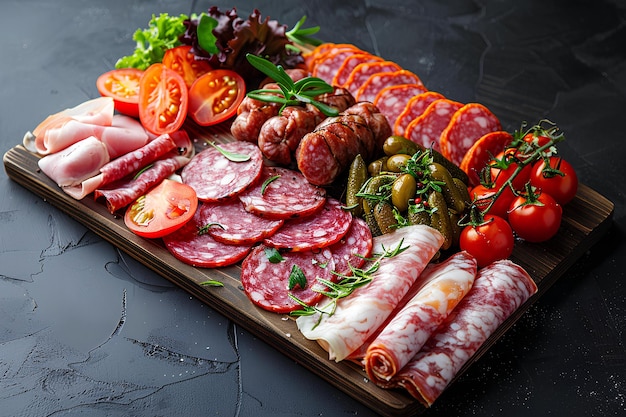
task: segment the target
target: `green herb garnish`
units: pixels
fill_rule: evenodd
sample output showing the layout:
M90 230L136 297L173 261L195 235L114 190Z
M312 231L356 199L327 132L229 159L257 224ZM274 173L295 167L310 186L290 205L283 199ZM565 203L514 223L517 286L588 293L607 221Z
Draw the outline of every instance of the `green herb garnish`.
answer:
M212 222L214 223L209 223L203 226L199 226L198 229L198 235L203 235L207 233L212 226L216 226L221 228L221 229L225 230L224 226L219 223L216 223Z
M316 46L320 45L323 41L319 39L315 38L311 36L319 32L320 28L319 26L316 26L308 28L302 28L306 20L306 16L303 16L294 26L293 28L285 33L286 37L292 42L300 45L307 46L307 45ZM287 44L286 48L291 50L295 52L301 52L297 47Z
M305 275L301 268L294 264L290 273L288 286L289 290L293 290L297 285L302 289L306 289L307 281Z
M264 195L265 192L267 187L269 186L269 184L276 180L280 178L280 175L276 175L266 179L263 183L261 189L261 195Z
M209 142L209 144L219 151L219 152L229 160L233 162L245 162L251 159L250 155L242 154L225 150L221 147L217 145L213 142Z
M269 248L269 247L264 249L265 254L268 259L271 263L278 263L284 260L284 259L280 253L276 248Z
M222 282L214 280L208 280L200 283L200 285L204 286L223 287L224 285Z

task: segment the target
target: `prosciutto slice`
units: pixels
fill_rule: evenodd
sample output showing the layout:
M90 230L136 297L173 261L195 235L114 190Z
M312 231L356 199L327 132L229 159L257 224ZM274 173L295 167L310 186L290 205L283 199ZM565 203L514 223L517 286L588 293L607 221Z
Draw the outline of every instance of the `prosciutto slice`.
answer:
M368 284L358 288L348 297L338 300L333 315L315 315L299 317L296 321L298 328L306 338L317 341L329 354L329 359L339 362L344 359L353 351L360 347L379 327L387 318L417 279L432 258L440 248L443 242L443 236L435 229L421 224L398 229L393 232L374 238L372 257L400 248L405 249L392 257L380 257L379 268L371 275L372 281ZM325 304L318 308L324 309ZM327 298L327 303L333 302Z
M475 258L466 252L458 252L439 264L430 264L422 274L418 283L420 288L417 292L393 317L367 349L364 361L366 373L370 379L380 386L385 387L393 376L414 357L437 327L450 313L471 288L477 272L477 263Z
M501 260L493 263L479 270L472 288L426 343L419 353L397 374L391 380L391 387L402 387L426 406L430 407L464 365L480 347L508 317L538 290L535 283L523 268L509 260Z

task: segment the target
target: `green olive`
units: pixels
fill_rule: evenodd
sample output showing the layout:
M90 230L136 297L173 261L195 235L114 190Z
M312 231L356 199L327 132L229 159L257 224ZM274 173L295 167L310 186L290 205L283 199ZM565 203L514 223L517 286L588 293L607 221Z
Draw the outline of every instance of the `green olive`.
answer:
M392 186L391 197L392 203L400 212L404 212L408 209L409 201L414 198L417 190L417 183L415 178L410 174L403 174L395 180Z
M373 177L378 175L382 172L387 170L386 164L388 157L386 156L371 162L368 166L368 170L369 174Z
M393 135L388 137L385 141L383 145L383 149L384 153L388 156L399 154L406 154L411 155L415 154L418 150L418 145L410 140L402 136L397 135Z
M407 161L412 157L407 154L394 154L387 159L386 163L387 171L392 172L402 172L402 169L407 165Z

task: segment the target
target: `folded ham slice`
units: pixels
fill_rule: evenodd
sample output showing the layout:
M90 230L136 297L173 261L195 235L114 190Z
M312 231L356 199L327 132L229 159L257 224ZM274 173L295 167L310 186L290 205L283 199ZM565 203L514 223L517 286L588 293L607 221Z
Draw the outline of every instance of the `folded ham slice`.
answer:
M342 361L353 351L361 346L380 326L388 317L440 248L443 242L443 235L430 226L416 225L398 229L393 232L374 238L373 257L398 248L404 248L404 250L392 257L381 258L379 267L372 275L372 281L368 284L358 288L350 296L337 300L336 309L332 315L320 315L301 316L296 321L298 328L306 338L317 341L329 354L329 360ZM333 302L329 298L326 302Z
M441 263L429 265L422 274L418 282L420 289L393 317L367 349L364 361L366 373L370 379L380 386L384 387L388 385L390 379L415 356L438 326L450 313L467 293L473 284L477 270L477 263L475 258L466 252L458 252Z
M426 343L420 352L398 373L392 378L390 386L404 388L414 397L427 406L431 406L464 365L480 347L508 317L537 291L537 286L525 270L510 260L498 261L479 270L472 288Z

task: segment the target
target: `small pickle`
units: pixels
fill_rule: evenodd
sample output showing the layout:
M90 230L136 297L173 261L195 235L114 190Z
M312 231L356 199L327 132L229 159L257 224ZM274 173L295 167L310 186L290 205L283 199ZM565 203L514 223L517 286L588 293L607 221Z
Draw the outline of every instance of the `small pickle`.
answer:
M459 214L451 211L449 213L451 229L452 231L452 246L457 246L459 245L460 237L462 230L461 226L459 224L459 219L460 221Z
M442 193L445 199L447 206L459 213L464 212L466 202L454 182L453 178L447 168L438 163L434 162L430 166L431 176L434 180L443 182L442 189Z
M444 238L444 242L442 245L441 249L446 250L451 247L453 239L453 234L450 217L445 199L442 193L434 191L429 194L428 201L430 206L433 210L431 214L431 226L440 231Z
M456 187L459 192L462 199L465 203L465 207L469 207L472 201L467 184L465 183L460 179L456 177L453 177L453 180Z
M396 207L399 212L404 213L408 208L410 200L414 198L417 190L417 182L414 176L410 174L401 174L393 183L391 193L391 198L392 204Z
M407 154L394 154L387 159L386 163L387 171L397 173L402 172L403 168L406 167L408 159L411 159L411 156Z
M389 157L385 156L371 162L368 166L368 171L370 176L374 177L378 175L387 170L387 168L386 163L388 158Z
M362 191L357 194L357 196L362 198L363 216L374 236L378 236L383 233L380 229L374 216L374 208L376 204L381 199L375 198L368 198L368 196L380 196L380 188L385 185L391 184L396 178L394 175L377 175L379 176L374 176L368 179L364 185Z
M397 227L397 221L394 215L393 211L393 207L389 204L385 202L378 202L374 207L373 215L380 230L383 234L391 232Z
M388 137L385 141L383 145L383 150L385 155L390 156L398 154L407 154L411 156L417 152L419 148L417 144L406 138L402 136L397 135L393 135Z
M361 216L363 213L362 197L358 197L357 194L361 189L367 180L368 178L368 171L365 163L361 155L359 153L354 159L349 169L346 190L346 206L351 213L356 216Z
M431 217L428 211L415 205L411 205L408 210L407 217L410 225L416 225L421 224L426 225L431 225Z

